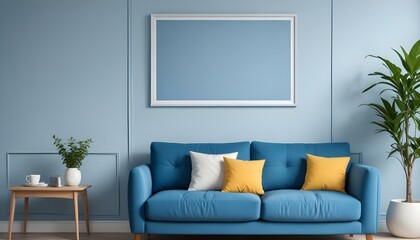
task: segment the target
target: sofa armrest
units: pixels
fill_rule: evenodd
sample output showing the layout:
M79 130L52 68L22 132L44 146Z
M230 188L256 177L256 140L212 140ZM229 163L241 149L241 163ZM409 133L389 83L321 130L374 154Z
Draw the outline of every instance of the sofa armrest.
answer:
M130 227L132 233L145 233L145 204L147 200L151 195L152 191L152 179L149 165L142 165L132 169L129 176L128 191L128 208Z
M358 199L361 203L361 216L360 221L362 225L361 227L362 233L368 234L371 233L377 233L378 229L380 200L380 176L379 171L375 168L364 165L358 164L352 164L349 171L348 176L347 189L347 193Z

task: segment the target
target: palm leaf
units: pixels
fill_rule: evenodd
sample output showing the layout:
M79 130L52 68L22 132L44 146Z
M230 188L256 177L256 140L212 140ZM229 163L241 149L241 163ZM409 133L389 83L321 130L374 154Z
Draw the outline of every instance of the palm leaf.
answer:
M411 67L404 58L397 50L393 49L392 49L398 56L403 66L407 72L410 72L411 71ZM404 51L405 53L405 50L401 47Z

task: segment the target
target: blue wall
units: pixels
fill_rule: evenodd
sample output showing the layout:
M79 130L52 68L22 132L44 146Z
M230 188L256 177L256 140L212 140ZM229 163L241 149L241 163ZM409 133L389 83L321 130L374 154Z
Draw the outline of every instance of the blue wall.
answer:
M403 196L404 180L396 162L385 159L389 139L385 135L373 135L374 128L368 124L372 119L372 111L357 106L361 103L376 99L374 94L361 96L360 92L367 84L367 74L381 66L372 60L363 58L370 53L392 56L391 48L401 44L409 46L420 36L419 0L375 0L370 1L320 0L222 0L203 1L187 0L120 0L37 0L2 0L0 7L0 206L8 206L9 196L7 184L20 184L27 173L36 170L46 176L63 174L64 170L51 142L53 133L63 137L94 138L92 152L81 169L85 182L94 184L90 197L93 220L127 220L126 187L129 168L147 162L150 141L203 142L223 142L243 140L256 140L286 142L311 142L350 141L353 153L362 153L364 162L379 168L383 176L382 212L385 212L389 199ZM150 108L149 16L154 13L297 13L296 58L296 108L254 108L250 107L208 108ZM53 200L47 203L34 200L31 219L71 219L71 207L63 200ZM1 207L0 220L8 219L8 207ZM414 192L420 197L420 187L414 183ZM104 196L112 196L104 202Z
M71 136L81 139L90 137L94 139L92 152L81 169L83 177L82 182L94 184L90 192L92 219L117 219L126 218L125 187L128 168L127 133L127 1L101 0L83 0L69 1L61 0L17 1L0 1L0 180L0 220L8 219L9 194L7 190L7 179L10 185L23 184L25 174L36 172L42 174L42 181L48 181L49 176L64 175L64 168L58 155L44 153L56 152L52 143L52 134L67 138ZM71 202L64 200L55 200L33 199L30 204L31 219L72 219ZM49 216L50 212L62 214ZM21 212L22 208L18 206L16 211Z
M384 56L397 62L397 57L391 48L398 49L400 45L410 48L414 42L420 38L420 1L412 0L407 1L379 0L365 1L361 0L351 1L340 0L334 1L333 52L333 63L332 67L333 73L333 97L332 120L333 141L349 141L353 152L363 152L363 162L378 168L382 175L382 191L381 212L383 218L390 199L405 198L405 178L404 173L398 161L394 159L387 159L391 138L385 134L374 134L375 126L369 124L374 118L374 112L367 107L359 107L360 104L378 101L379 89L363 95L360 93L375 80L367 75L372 72L385 69L379 61L364 57L369 54ZM416 198L420 199L420 171L419 166L415 166L413 181L413 193Z

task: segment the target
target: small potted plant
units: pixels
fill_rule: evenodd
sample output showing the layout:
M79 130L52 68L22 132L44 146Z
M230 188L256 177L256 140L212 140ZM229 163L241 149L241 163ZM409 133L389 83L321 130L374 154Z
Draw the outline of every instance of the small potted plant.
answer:
M57 149L60 156L67 168L65 172L64 179L66 186L79 186L81 179L81 173L79 169L80 168L85 157L87 156L90 145L93 141L89 138L90 139L82 140L78 141L72 137L68 139L67 143L62 143L62 139L53 135L54 143Z
M371 103L367 105L374 109L379 119L373 122L378 128L376 132L383 132L388 133L392 139L388 158L392 157L399 161L405 174L406 184L406 194L405 199L394 199L390 201L387 212L386 218L387 226L391 234L399 237L414 238L420 237L420 221L418 221L420 214L420 202L413 199L412 186L413 167L415 162L420 156L420 77L420 40L418 40L408 52L401 46L401 52L394 50L400 60L400 64L393 63L389 60L379 56L369 56L380 60L387 69L387 73L379 72L374 72L369 75L379 77L379 80L363 91L365 92L377 86L385 86L380 95L380 103ZM382 97L384 92L390 93L386 97Z

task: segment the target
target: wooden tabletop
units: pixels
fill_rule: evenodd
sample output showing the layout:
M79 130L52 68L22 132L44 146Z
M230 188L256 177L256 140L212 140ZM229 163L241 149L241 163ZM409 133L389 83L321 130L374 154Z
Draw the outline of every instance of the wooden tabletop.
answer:
M12 191L54 191L58 192L73 191L83 191L92 186L90 185L81 185L72 187L68 186L56 187L49 186L45 187L36 187L21 185L19 186L15 186L9 187L9 190Z

